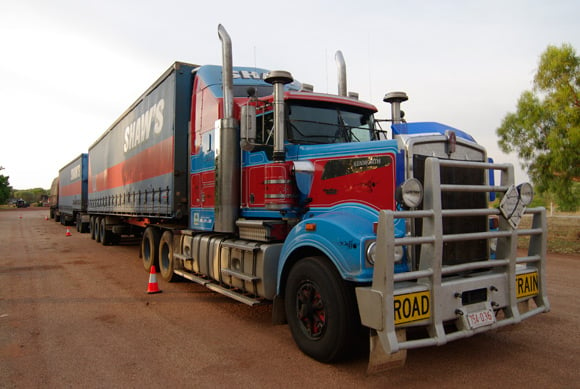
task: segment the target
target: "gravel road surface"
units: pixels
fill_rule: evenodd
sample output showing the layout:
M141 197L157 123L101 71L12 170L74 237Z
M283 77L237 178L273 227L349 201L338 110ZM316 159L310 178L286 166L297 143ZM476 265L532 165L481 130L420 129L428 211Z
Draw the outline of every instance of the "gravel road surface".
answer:
M409 351L405 368L371 376L366 374L367 354L354 355L351 360L333 365L321 364L302 354L294 344L287 326L271 325L271 306L248 307L189 282L165 283L159 279L160 294L146 294L149 276L141 264L136 242L114 246L102 246L70 227L71 236L65 236L66 228L46 218L48 209L0 210L0 388L60 388L65 387L102 388L189 387L270 388L302 387L345 388L417 388L430 387L453 388L494 388L501 387L568 388L580 386L580 257L549 255L548 284L551 312L534 317L518 325L504 328L442 346Z

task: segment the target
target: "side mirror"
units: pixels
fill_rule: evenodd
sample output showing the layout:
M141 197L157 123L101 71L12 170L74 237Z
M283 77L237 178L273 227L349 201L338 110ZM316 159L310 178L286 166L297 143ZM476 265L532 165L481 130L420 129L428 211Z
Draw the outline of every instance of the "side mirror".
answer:
M240 146L242 150L248 151L252 151L255 145L256 139L256 107L252 105L243 105L241 108L241 119L240 123L241 129L241 135Z

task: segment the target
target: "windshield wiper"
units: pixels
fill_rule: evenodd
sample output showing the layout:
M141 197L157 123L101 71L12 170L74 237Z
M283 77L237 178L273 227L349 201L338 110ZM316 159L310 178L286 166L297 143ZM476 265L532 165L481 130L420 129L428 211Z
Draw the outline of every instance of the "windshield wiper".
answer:
M340 109L337 109L338 118L339 124L338 122L340 132L341 132L344 137L345 142L352 142L353 138L358 142L360 142L360 139L353 133L352 129L353 127L346 124L343 117L341 112Z

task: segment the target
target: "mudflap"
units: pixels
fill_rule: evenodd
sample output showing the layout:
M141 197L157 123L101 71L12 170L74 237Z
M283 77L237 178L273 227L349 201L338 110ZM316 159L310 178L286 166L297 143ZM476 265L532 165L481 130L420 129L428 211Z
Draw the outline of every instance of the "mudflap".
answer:
M369 361L367 369L367 374L372 375L403 367L405 364L408 350L404 349L391 354L386 352L383 346L379 335L375 329L370 329L370 344ZM397 339L400 343L406 340L406 329L398 329L396 332Z

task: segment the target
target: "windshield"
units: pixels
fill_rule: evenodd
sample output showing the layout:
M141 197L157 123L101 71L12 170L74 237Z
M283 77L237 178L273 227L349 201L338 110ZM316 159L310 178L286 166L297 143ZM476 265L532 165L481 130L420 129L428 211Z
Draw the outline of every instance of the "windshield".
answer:
M287 125L287 140L292 143L305 144L320 144L370 141L376 139L374 118L372 112L354 107L333 105L329 104L323 105L319 102L314 103L293 101L287 105L288 118Z

